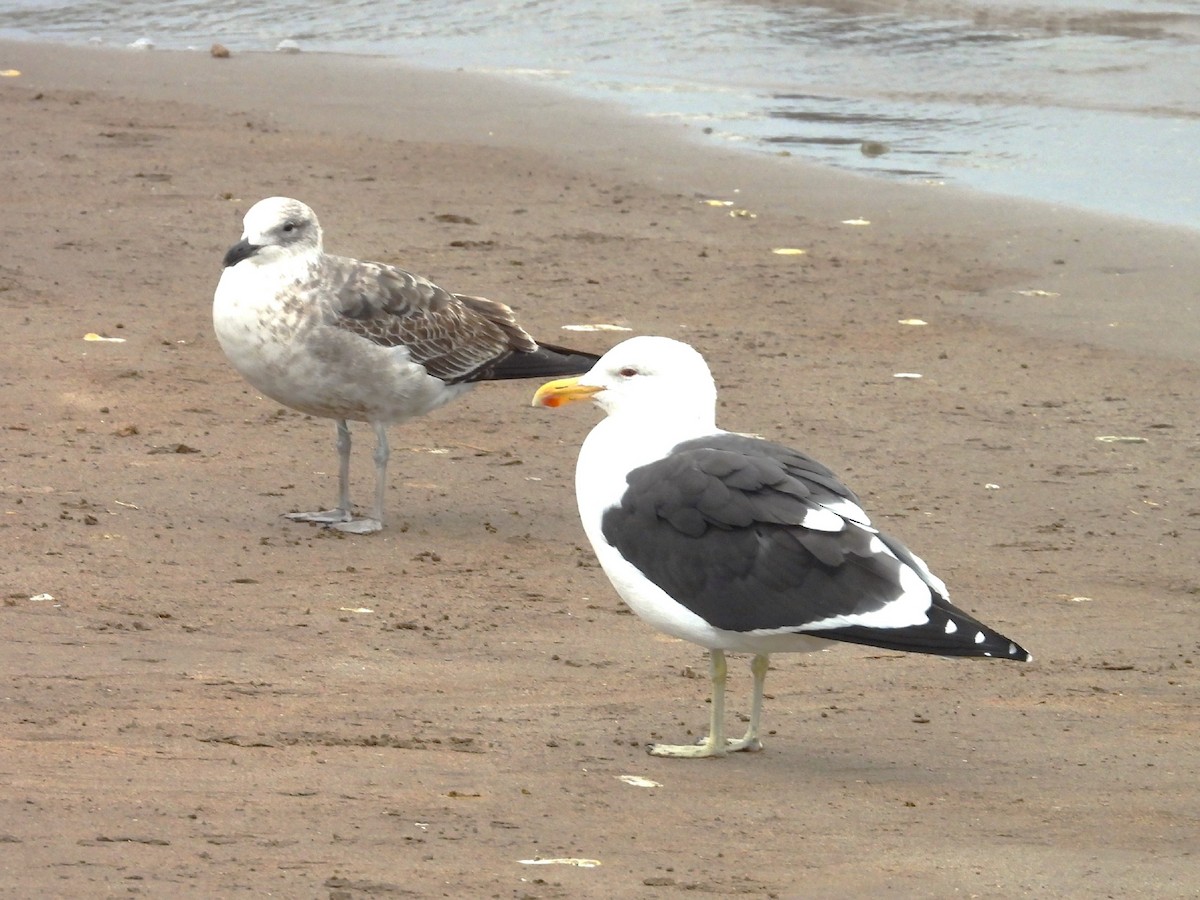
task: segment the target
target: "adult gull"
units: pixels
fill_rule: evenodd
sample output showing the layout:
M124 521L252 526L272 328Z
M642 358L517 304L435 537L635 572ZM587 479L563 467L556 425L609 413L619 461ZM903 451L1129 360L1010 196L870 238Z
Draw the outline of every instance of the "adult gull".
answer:
M289 519L318 523L351 533L371 533L383 527L388 454L388 426L428 413L460 395L478 381L579 374L589 369L598 356L536 342L517 322L512 309L500 302L448 292L422 277L388 265L324 253L321 227L312 209L293 198L271 197L254 204L244 217L244 234L224 256L224 269L214 295L213 316L217 340L234 367L260 392L297 411L335 420L339 470L338 502L332 510L287 514ZM350 420L369 422L376 434L374 506L370 517L354 515L349 496Z
M632 611L661 631L709 649L712 690L710 734L698 745L651 745L651 754L674 757L721 756L730 751L761 749L759 726L769 653L820 651L839 641L928 654L1031 660L1028 651L950 603L945 585L903 544L873 527L857 496L827 468L801 452L773 442L720 430L715 421L717 390L706 361L689 345L663 337L630 338L606 352L586 375L546 383L535 393L533 404L550 408L589 398L607 414L584 441L577 462L576 491L583 527L608 578ZM725 652L752 653L753 690L749 726L743 738L727 741L724 734Z

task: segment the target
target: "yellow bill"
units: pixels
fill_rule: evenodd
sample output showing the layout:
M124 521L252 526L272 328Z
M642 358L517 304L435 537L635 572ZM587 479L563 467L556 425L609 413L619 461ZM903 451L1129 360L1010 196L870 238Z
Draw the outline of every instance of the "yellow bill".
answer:
M531 405L544 407L555 408L563 405L587 399L604 389L597 386L579 384L579 377L573 377L552 381L542 385L535 393L532 399Z

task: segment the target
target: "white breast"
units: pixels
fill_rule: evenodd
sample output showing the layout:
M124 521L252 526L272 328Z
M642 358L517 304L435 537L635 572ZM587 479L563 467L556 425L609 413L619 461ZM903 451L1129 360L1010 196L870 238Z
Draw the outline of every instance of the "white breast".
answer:
M261 265L250 259L224 270L214 297L214 326L221 348L241 375L267 396L299 411L322 417L394 423L429 412L469 389L470 385L448 385L426 374L422 367L412 363L407 347L384 347L337 325L326 298L297 286L311 282L310 264L302 257Z

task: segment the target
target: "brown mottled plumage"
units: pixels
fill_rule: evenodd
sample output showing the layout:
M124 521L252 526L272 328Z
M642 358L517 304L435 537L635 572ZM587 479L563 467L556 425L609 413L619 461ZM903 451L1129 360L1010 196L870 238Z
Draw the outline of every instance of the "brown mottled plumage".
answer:
M214 297L214 326L221 346L237 370L267 396L299 411L336 420L339 457L339 499L334 510L288 515L292 519L317 522L357 534L382 528L388 449L386 426L424 414L459 396L476 381L578 374L590 368L597 356L538 343L517 323L512 310L503 303L446 291L422 277L388 265L324 254L321 228L313 211L298 200L275 197L258 202L245 216L243 238L226 253L225 268ZM368 421L376 431L376 495L372 518L356 517L351 512L348 483L350 444L348 420Z

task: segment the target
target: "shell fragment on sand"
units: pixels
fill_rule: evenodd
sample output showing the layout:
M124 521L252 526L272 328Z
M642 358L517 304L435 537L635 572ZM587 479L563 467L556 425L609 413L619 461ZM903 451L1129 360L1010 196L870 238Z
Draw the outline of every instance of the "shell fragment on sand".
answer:
M518 860L519 863L525 865L564 865L582 868L593 868L598 867L602 864L599 860L579 858L549 858L545 859L526 859Z

